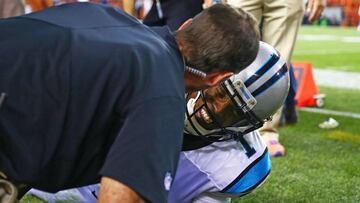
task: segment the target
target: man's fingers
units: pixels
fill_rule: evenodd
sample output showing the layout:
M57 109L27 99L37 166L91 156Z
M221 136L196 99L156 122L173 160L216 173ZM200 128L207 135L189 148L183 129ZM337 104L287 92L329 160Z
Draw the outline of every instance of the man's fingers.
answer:
M310 14L308 18L309 21L312 22L315 20L319 19L325 7L325 3L321 1L317 0L310 0L308 1L307 12L310 13Z
M317 0L313 0L313 4L311 14L309 20L312 22L317 19L318 19L318 18L321 13L319 9L319 2Z
M313 2L314 4L313 0L309 0L307 4L307 8L306 11L307 13L311 13L312 12Z

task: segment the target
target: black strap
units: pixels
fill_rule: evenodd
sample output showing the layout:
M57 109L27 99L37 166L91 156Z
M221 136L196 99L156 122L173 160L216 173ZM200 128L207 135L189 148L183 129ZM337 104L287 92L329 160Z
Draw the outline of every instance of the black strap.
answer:
M184 137L183 142L182 151L186 151L195 150L209 145L213 143L213 142L205 140L198 136L191 135L184 133Z

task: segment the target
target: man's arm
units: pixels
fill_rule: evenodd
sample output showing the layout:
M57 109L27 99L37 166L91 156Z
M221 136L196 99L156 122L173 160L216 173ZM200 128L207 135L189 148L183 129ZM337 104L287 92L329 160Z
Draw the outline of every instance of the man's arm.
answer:
M100 189L98 198L98 202L101 203L121 203L125 202L130 203L145 203L145 202L137 193L127 186L116 180L112 179L108 177L102 177L101 180Z

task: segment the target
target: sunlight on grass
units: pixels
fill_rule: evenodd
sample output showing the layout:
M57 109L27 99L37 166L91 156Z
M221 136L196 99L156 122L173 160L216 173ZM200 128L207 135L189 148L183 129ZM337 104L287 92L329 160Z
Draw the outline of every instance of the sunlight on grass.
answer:
M356 143L360 144L360 135L358 134L354 134L346 132L340 131L334 131L332 132L331 132L324 134L325 137L331 139L335 140L344 141L355 143Z

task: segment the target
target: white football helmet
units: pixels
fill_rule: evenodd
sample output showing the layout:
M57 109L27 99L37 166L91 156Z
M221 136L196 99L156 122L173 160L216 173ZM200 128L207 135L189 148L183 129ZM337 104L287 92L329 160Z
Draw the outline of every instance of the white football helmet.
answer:
M222 82L217 88L225 92L231 105L232 110L238 115L235 122L227 126L224 126L227 114L220 119L214 111L215 107L211 105L211 101L215 98L210 98L206 92L207 90L200 91L195 94L187 94L187 109L185 117L185 133L197 136L205 137L205 139L212 141L223 141L240 137L245 134L261 127L265 121L269 120L274 113L282 106L289 90L289 73L285 62L280 56L278 52L273 47L266 43L260 42L259 52L253 63L239 73ZM206 122L215 127L207 128L203 126Z

